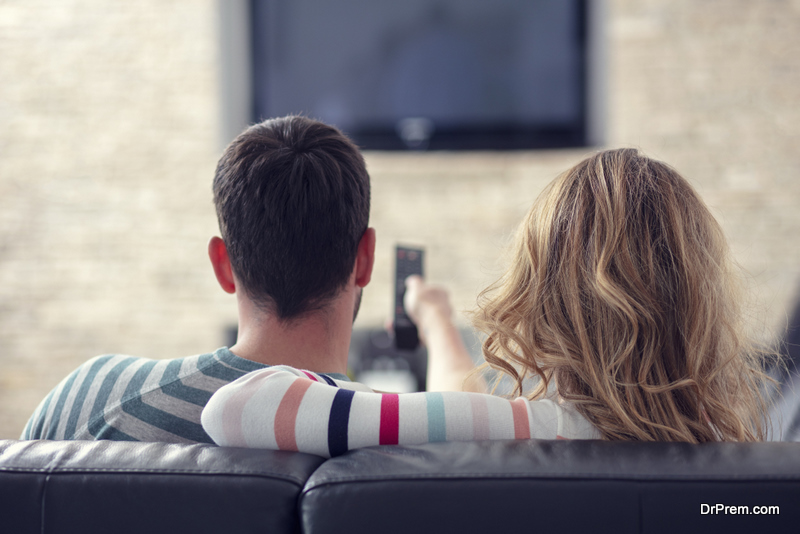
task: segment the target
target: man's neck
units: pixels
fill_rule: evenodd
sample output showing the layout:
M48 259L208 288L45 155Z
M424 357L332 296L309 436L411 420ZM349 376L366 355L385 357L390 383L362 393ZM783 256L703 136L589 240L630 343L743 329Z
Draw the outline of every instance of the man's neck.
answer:
M305 317L288 322L279 321L275 316L257 309L249 302L239 301L239 330L237 343L229 349L240 357L268 365L286 365L323 373L346 373L349 347L352 330L352 303L348 312L347 299L335 301L323 311L315 312Z

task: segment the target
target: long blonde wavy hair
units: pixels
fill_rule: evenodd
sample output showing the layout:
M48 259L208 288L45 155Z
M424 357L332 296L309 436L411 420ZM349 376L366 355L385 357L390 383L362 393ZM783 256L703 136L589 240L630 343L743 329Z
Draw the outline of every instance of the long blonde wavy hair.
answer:
M721 228L691 185L667 164L645 157L634 149L600 151L561 175L542 193L519 228L511 264L503 278L482 293L473 322L488 335L482 347L488 366L513 378L516 396L524 394L530 399L543 398L553 387L600 431L604 439L619 440L707 442L725 440L746 441L763 440L767 431L764 356L745 334L740 307L740 279ZM540 379L532 392L523 391L523 381L537 375Z

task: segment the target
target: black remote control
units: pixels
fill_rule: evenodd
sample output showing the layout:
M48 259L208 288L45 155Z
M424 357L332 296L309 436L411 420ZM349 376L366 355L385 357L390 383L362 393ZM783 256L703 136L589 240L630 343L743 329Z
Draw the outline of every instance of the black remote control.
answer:
M396 246L396 255L395 286L394 331L395 345L398 350L406 350L411 351L416 350L419 345L419 340L417 328L406 313L403 301L406 289L405 281L408 276L415 275L423 276L423 263L424 249Z

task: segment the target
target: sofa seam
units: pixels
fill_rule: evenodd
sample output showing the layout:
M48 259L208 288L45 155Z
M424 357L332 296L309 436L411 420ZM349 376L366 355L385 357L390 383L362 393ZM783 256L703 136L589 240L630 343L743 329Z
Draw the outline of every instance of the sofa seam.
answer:
M622 475L604 476L599 476L595 473L570 473L568 477L561 473L538 473L534 476L502 473L469 473L447 474L428 474L413 475L393 475L367 478L355 476L331 478L320 482L315 482L311 489L318 486L356 482L373 482L396 481L448 480L466 479L473 480L535 480L539 479L574 480L598 480L607 481L611 480L628 481L685 481L690 482L749 481L770 480L787 481L800 480L800 474L784 475L738 475L722 474L714 476L670 475L651 475L629 476Z
M33 473L38 473L50 475L57 475L61 473L107 473L130 474L167 474L200 475L246 476L251 477L280 479L284 481L294 482L303 487L306 482L302 479L288 475L277 475L273 473L245 472L217 471L205 471L170 469L106 468L60 467L55 469L6 466L0 466L0 472Z
M45 478L44 482L42 486L42 491L40 501L40 529L41 534L45 534L46 530L46 526L45 522L46 518L47 494L47 490L51 475L49 473Z

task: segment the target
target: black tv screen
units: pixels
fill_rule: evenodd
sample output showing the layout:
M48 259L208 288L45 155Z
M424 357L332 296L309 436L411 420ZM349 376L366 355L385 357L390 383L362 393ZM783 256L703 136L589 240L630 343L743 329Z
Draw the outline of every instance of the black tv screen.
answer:
M391 1L361 0L252 0L254 120L297 112L337 126L353 138L362 148L384 150L430 149L435 150L527 149L581 146L586 145L586 43L585 0L413 0Z

